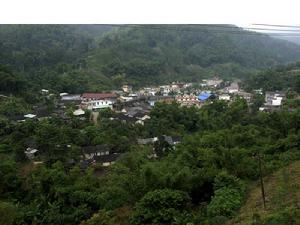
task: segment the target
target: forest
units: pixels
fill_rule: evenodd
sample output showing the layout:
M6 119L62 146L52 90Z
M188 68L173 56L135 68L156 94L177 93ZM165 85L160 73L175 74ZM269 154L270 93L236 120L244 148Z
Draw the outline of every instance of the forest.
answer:
M42 121L27 121L23 123L12 123L3 116L0 125L1 176L0 189L1 196L0 211L2 221L11 221L6 224L80 224L84 225L103 224L224 224L236 215L237 211L245 201L248 185L259 178L257 155L263 158L264 173L268 174L299 159L299 132L300 124L299 109L291 112L285 110L271 113L259 112L250 112L244 99L238 99L229 106L221 100L200 109L181 107L177 104L156 104L151 113L151 118L144 126L108 120L112 112L102 112L98 124L73 118L67 123L58 118L54 118ZM116 164L104 170L104 175L95 175L96 168L91 167L83 170L79 165L81 147L87 144L109 144L115 152L124 153ZM184 139L174 148L161 140L153 146L159 157L155 158L150 157L152 150L151 146L141 146L136 143L136 138L166 135L179 135ZM24 147L28 143L35 143L37 148L41 150L39 157L43 164L30 164L24 153ZM285 218L293 222L294 214L284 214ZM283 215L279 214L274 216L279 225ZM272 224L265 221L260 224Z

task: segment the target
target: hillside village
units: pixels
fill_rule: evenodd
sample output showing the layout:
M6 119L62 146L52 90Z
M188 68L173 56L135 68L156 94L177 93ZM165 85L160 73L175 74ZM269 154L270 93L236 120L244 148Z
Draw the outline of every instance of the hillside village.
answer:
M25 224L46 225L60 224L69 225L93 225L97 224L116 225L217 225L233 224L270 225L299 224L299 187L295 185L299 172L300 150L300 61L300 47L296 45L264 35L233 25L152 25L112 26L107 32L94 25L5 25L0 28L0 169L0 225L21 225Z
M217 100L224 101L229 104L237 98L245 99L248 105L252 104L254 94L263 95L262 90L255 90L251 93L244 91L240 86L239 81L228 82L216 77L204 80L199 83L188 83L176 82L166 85L146 87L136 90L132 86L127 84L122 86L122 90L114 90L109 92L97 93L79 93L75 94L63 93L55 94L45 89L41 89L41 95L47 99L53 101L52 113L46 105L34 106L34 111L24 115L19 115L15 116L11 119L17 122L22 122L29 119L36 120L42 120L53 116L57 116L67 122L71 117L76 117L80 120L90 120L97 124L100 111L107 109L114 112L109 120L117 120L126 123L144 125L145 121L151 118L150 115L151 108L158 102L169 104L174 102L185 107L195 107L200 108ZM106 145L98 145L94 146L82 146L82 159L81 164L82 168L86 168L90 165L95 164L99 164L103 166L108 166L112 164L117 160L121 153L115 152ZM265 92L265 103L258 109L261 111L272 112L280 109L286 97L285 92ZM180 142L181 137L164 136L160 137L150 137L137 139L137 144L154 146L156 142L163 142L168 146L173 148ZM34 160L35 156L38 155L38 150L33 145L29 145L24 152L28 158ZM153 146L153 153L150 157L158 157Z

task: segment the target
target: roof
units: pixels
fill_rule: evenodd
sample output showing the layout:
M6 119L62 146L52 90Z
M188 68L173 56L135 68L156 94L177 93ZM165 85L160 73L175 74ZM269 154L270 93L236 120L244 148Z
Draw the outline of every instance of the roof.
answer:
M102 99L111 98L115 98L117 97L115 93L83 93L82 96L82 98L95 99Z
M113 119L129 122L136 122L137 120L135 117L123 114L124 113L119 113L115 115L111 118L115 118Z
M138 144L142 145L151 144L153 144L156 140L157 142L157 138L155 137L153 138L139 139L137 139Z
M99 156L95 156L94 155L93 160L95 160L96 163L102 163L113 162L117 160L120 156L122 154L118 153L113 153L115 154L105 155Z
M181 141L181 137L179 136L171 136L163 135L164 140L165 140L168 144L173 145Z
M94 153L101 152L109 151L110 150L108 146L108 145L103 144L103 145L90 146L86 146L82 147L83 153L88 154Z
M30 154L34 154L39 151L36 149L31 148L27 148L25 152L25 153Z
M76 94L70 95L72 94L67 94L65 95L61 95L61 100L64 101L72 101L81 100L81 98L80 94Z
M33 118L37 116L33 114L32 114L27 114L23 116L26 118Z
M86 114L85 113L85 111L81 109L78 109L74 111L73 114L73 115L78 116Z
M50 115L49 111L46 106L42 106L40 107L36 107L34 111L34 113L38 118L45 117L49 117Z
M172 96L151 96L147 99L150 101L154 101L165 100L170 100L175 98Z
M212 96L214 95L211 93L203 92L198 96L198 100L203 101L207 100L208 99Z

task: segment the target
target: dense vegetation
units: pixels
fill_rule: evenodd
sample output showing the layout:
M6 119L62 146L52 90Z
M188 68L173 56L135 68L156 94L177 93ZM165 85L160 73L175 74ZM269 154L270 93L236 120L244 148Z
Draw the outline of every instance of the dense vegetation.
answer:
M299 62L283 66L277 66L279 67L269 69L265 71L260 72L256 75L249 78L245 83L246 87L249 89L256 89L261 88L266 91L284 91L289 89L293 91L299 92L300 90L300 64Z
M299 110L292 112L285 111L270 113L250 113L244 100L239 99L230 105L218 101L201 109L180 107L176 104L157 104L151 112L151 119L144 126L108 120L112 112L102 112L98 125L73 118L67 123L58 118L39 121L28 121L16 124L9 122L4 116L1 122L1 160L0 165L1 177L0 190L1 200L0 215L5 217L14 224L86 224L204 224L224 224L226 220L233 217L245 199L247 183L258 178L258 163L254 155L261 154L264 159L264 172L269 173L299 158L299 133L300 123ZM100 175L94 174L93 169L81 170L78 166L81 152L80 147L88 144L109 144L115 152L125 153L118 162ZM156 151L162 151L158 158L151 158L151 147L136 145L136 138L159 136L165 134L184 136L182 142L174 148L161 144L155 146ZM35 166L27 160L23 150L28 143L34 143L40 151L38 158L45 163Z
M295 60L299 58L300 49L297 45L279 40L273 39L267 36L244 31L234 26L214 26L210 27L206 26L180 26L176 25L156 26L136 26L117 30L105 36L100 43L100 48L96 49L94 55L89 61L91 66L99 67L104 74L108 76L114 76L117 74L122 74L133 83L152 83L155 76L155 82L162 82L176 80L174 79L196 80L209 74L217 74L224 77L241 77L254 69L272 66L277 64Z
M204 77L216 75L229 78L236 77L245 77L257 69L297 60L300 56L300 47L294 44L263 35L245 31L233 26L190 26L168 25L130 26L118 27L90 25L0 25L0 65L8 66L13 73L28 81L31 90L37 90L43 88L67 92L97 91L118 88L123 82L129 82L137 86L162 83L176 80L197 81Z

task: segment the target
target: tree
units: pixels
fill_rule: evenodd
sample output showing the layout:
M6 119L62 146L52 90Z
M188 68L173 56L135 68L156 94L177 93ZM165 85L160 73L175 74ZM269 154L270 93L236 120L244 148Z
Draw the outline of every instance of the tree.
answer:
M182 224L181 222L185 221L188 222L188 218L186 212L189 202L189 197L185 192L167 189L162 189L149 192L136 204L131 221L131 224L135 225L146 224L156 225Z

